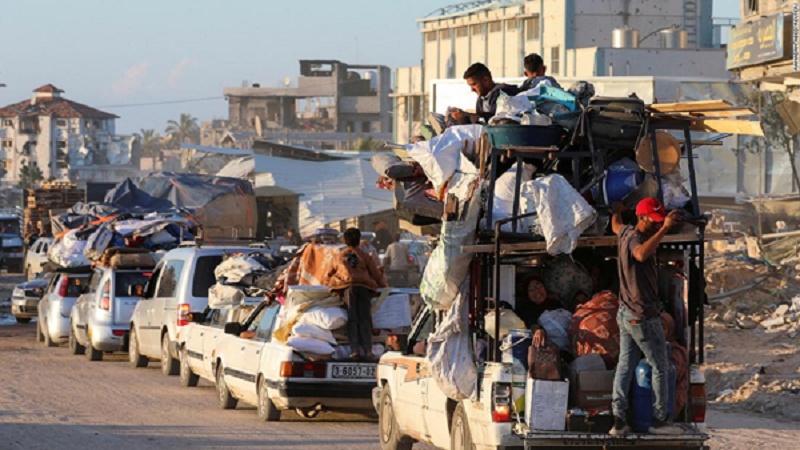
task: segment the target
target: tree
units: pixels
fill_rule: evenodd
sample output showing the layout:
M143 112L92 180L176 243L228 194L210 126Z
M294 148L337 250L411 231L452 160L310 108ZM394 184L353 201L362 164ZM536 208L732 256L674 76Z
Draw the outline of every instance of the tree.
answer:
M29 162L27 163L23 161L21 168L20 167L19 182L18 187L23 190L23 196L25 196L25 190L33 188L37 183L44 180L44 176L41 170L38 166L36 162Z
M165 132L170 138L173 145L177 146L181 143L199 143L200 132L197 119L188 114L181 114L179 121L169 120Z
M140 132L135 134L140 141L142 156L154 158L156 155L163 156L160 155L161 145L161 136L152 129L141 129Z

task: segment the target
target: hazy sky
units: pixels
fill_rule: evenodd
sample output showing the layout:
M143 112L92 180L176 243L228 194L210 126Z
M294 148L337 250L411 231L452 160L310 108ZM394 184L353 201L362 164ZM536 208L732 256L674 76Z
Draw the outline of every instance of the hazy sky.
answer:
M162 133L167 120L185 112L204 120L227 117L227 107L222 95L223 86L239 86L245 80L275 87L286 75L295 80L299 73L298 59L338 59L348 63L383 64L393 68L418 64L421 56L421 40L414 21L438 8L461 0L300 0L288 1L266 0L241 1L183 0L82 0L66 2L62 0L5 2L0 17L0 40L3 44L0 81L8 86L0 90L0 106L29 98L33 89L49 82L65 90L66 97L119 115L117 133L129 133L150 127ZM716 17L738 17L738 0L714 0ZM217 99L175 104L123 107L115 106L192 99L206 99L212 97Z

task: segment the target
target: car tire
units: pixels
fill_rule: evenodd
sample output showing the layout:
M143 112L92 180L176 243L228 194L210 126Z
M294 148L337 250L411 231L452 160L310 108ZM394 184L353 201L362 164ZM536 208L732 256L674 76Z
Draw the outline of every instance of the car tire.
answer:
M390 391L388 387L384 387L381 392L379 407L379 434L381 450L409 450L412 448L414 441L401 433L399 426L394 413L392 399Z
M45 342L44 338L44 334L42 331L41 319L37 323L36 337L36 341L39 342Z
M26 324L30 322L31 322L32 319L30 318L26 318L16 317L16 322L22 324Z
M68 340L68 344L71 354L76 355L81 355L85 353L85 347L78 342L73 328L72 323L70 323L69 335Z
M148 366L149 360L147 357L140 354L138 348L139 348L138 337L136 334L135 329L133 325L131 325L130 335L129 340L129 363L131 367L136 368L142 368Z
M454 412L451 425L451 450L472 450L474 446L469 428L469 423L462 403L459 403Z
M163 375L170 376L179 375L180 367L179 361L172 357L171 353L169 351L169 336L167 332L162 335L161 356L161 370Z
M186 387L196 387L199 380L199 376L193 372L189 364L189 360L188 351L184 345L184 347L181 352L180 367L180 378L181 386Z
M268 389L266 380L262 378L258 387L258 399L257 410L258 416L261 420L269 422L276 422L281 420L281 412L270 398L268 394Z
M85 354L87 358L87 360L92 361L98 361L102 360L103 356L103 352L94 348L91 342L90 338L86 346L86 350ZM91 336L91 335L87 330L87 336Z
M232 396L225 382L223 374L224 370L220 363L216 373L216 386L218 397L219 405L221 409L235 409L238 403L238 400Z
M46 325L41 319L37 322L39 323L38 328L42 335L42 340L46 346L51 348L59 346L52 340Z

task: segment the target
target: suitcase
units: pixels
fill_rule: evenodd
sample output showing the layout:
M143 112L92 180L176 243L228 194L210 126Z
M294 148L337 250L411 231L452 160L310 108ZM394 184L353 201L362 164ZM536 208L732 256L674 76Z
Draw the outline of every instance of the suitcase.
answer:
M634 97L593 97L589 102L586 112L588 124L594 147L601 150L611 150L634 151L639 139L643 133L645 118L645 104L641 99Z

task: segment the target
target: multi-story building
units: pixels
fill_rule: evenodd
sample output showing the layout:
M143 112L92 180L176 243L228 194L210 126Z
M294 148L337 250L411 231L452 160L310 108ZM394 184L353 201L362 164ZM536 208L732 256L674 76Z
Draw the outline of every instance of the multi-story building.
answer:
M45 179L54 179L58 180L70 178L70 169L82 166L119 164L119 152L129 152L123 158L130 163L132 143L114 136L117 116L62 97L63 90L49 84L34 90L32 98L0 108L0 158L3 171L2 181L8 183L18 183L21 168L25 165L35 163L40 169Z
M422 41L422 67L400 68L396 72L395 106L395 141L404 142L409 129L430 110L430 92L432 79L460 79L465 69L475 62L484 62L496 78L518 78L523 76L523 60L526 54L536 53L543 57L549 75L564 80L589 79L599 77L641 76L729 78L725 65L725 53L715 36L717 29L712 20L712 0L672 0L640 2L629 0L477 0L446 7L418 20Z
M388 67L379 65L352 65L333 60L300 60L300 76L295 87L291 85L291 80L287 79L284 87L270 88L255 84L245 87L230 87L223 89L229 105L228 129L234 131L253 131L256 137L262 137L287 144L303 145L311 147L343 149L358 136L369 137L379 140L390 140L392 130L391 73ZM209 144L221 145L222 141Z

